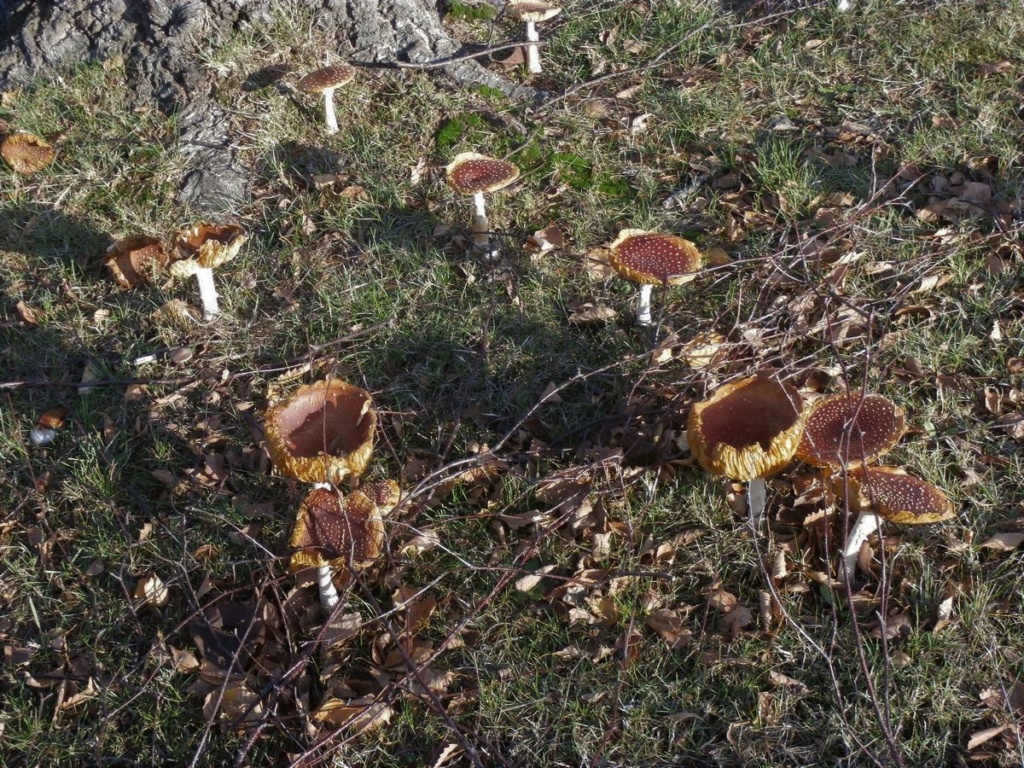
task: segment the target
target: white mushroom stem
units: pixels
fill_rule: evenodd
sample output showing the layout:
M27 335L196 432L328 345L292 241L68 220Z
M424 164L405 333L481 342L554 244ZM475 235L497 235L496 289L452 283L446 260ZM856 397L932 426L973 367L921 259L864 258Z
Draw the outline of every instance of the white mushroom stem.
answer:
M766 504L766 483L764 478L755 478L748 483L747 494L748 512L750 524L753 530L757 532L760 528L764 518L764 512Z
M651 300L654 284L641 284L640 291L637 318L638 325L649 325L652 323Z
M208 267L196 267L195 274L198 284L200 293L200 297L204 312L204 319L208 321L214 319L220 312L219 308L218 295L215 287L212 268Z
M852 580L855 573L861 547L868 537L879 528L882 519L876 514L869 511L862 511L849 531L843 550L843 567Z
M473 235L472 240L475 247L483 251L486 259L495 259L498 255L497 249L491 248L489 235L490 227L486 212L484 194L482 191L473 194L474 212L472 230Z
M333 574L334 568L328 564L324 564L317 567L317 581L322 607L325 612L333 612L340 601L339 595L333 581ZM333 490L331 483L314 483L314 489Z
M485 223L487 222L484 193L481 190L473 194L474 212L475 217L482 218Z
M527 44L526 48L527 60L527 68L530 73L535 74L542 73L539 46ZM531 43L535 43L539 42L539 34L534 21L526 21L526 38Z
M327 127L327 132L330 136L339 132L339 128L334 108L333 99L334 87L323 90L325 110L325 116Z
M847 12L853 9L853 3L849 0L839 0L837 7L838 12Z

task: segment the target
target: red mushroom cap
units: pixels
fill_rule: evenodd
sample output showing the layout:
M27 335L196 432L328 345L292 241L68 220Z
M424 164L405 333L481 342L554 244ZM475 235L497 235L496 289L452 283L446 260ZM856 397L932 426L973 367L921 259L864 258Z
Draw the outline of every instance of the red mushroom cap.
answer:
M856 504L864 509L869 509L888 521L900 524L929 524L953 518L956 510L944 492L935 486L898 468L888 467L863 467L848 473L849 494ZM836 474L832 479L834 488L842 496L842 477Z
M341 64L326 67L313 71L299 80L295 87L300 91L307 93L318 93L345 85L355 77L355 69L347 65Z
M509 185L519 177L520 171L513 163L467 151L456 156L446 169L447 183L460 194L475 194L479 192L494 192Z
M679 285L693 280L701 265L701 254L693 243L681 237L625 228L610 246L610 265L623 277L641 284L658 284Z
M837 468L869 463L891 450L905 432L905 419L901 409L883 396L876 394L842 393L817 400L810 407L805 417L804 433L795 455L813 466Z

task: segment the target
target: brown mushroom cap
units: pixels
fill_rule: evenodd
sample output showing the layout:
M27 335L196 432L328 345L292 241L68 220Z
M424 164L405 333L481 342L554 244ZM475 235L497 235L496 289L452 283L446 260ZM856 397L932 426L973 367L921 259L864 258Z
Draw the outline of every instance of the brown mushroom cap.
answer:
M351 562L353 569L361 569L379 558L384 537L384 530L380 510L374 500L359 490L354 491L344 498L335 490L318 488L311 491L302 502L290 540L290 545L294 550L290 562L291 569L329 565L345 569Z
M299 91L307 93L318 93L345 85L355 77L355 69L347 65L341 64L324 67L316 70L306 75L297 82L296 87Z
M513 163L471 152L465 152L456 156L446 168L447 183L460 194L475 194L479 192L493 192L508 186L519 177L520 171Z
M506 13L513 18L525 22L543 22L556 16L562 11L561 7L538 0L509 0L505 8Z
M0 153L8 165L15 171L22 174L29 174L37 172L51 163L54 157L54 151L51 145L40 137L28 132L17 131L6 136L0 146Z
M265 414L265 429L268 451L273 462L282 473L304 482L339 482L349 476L360 476L371 458L377 420L370 393L340 380L330 380L302 387L291 396L273 405Z
M701 254L693 243L680 237L633 229L623 229L610 247L610 265L623 277L641 284L658 284L679 285L693 280L701 265Z
M900 524L930 524L953 518L956 513L952 504L943 491L931 484L907 473L902 469L890 467L862 467L848 473L850 498L855 500L860 508L870 510L886 520ZM832 483L838 494L842 495L843 485L841 475L835 475Z
M804 433L796 452L798 458L817 467L829 467L836 469L845 466L855 467L875 460L893 448L905 431L905 418L902 410L883 396L874 394L863 396L859 393L842 393L817 400L810 407L804 418Z
M161 270L166 265L167 256L162 242L157 238L146 235L133 235L120 240L107 250L103 262L119 286L126 289L131 289L143 284L151 283L154 272Z
M191 275L197 266L207 268L214 268L230 261L237 255L247 238L247 234L241 226L227 224L223 225L201 223L176 233L174 240L174 258L169 268L172 274L181 277Z
M687 437L692 452L702 466L712 473L743 481L767 477L781 470L789 463L800 440L803 426L801 417L802 401L795 387L767 378L753 377L726 384L715 391L710 398L693 406L688 420Z

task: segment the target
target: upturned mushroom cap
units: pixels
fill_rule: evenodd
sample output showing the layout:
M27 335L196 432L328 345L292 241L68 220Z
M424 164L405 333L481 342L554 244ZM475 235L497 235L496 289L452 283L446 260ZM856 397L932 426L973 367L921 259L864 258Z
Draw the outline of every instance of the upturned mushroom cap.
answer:
M355 69L349 65L340 64L321 68L307 74L297 82L296 87L299 91L306 93L318 93L345 85L355 77Z
M508 186L519 177L520 171L513 163L471 152L465 152L456 156L446 168L447 183L459 194L475 194L479 192L493 192Z
M18 131L6 136L0 146L0 153L8 165L15 171L22 174L29 174L37 172L51 163L54 157L54 151L51 145L40 137L28 132Z
M814 466L837 469L845 466L854 467L871 462L891 450L906 430L903 410L883 396L875 394L848 393L821 398L812 404L804 418L804 433L796 452L796 457Z
M169 267L170 272L177 277L186 277L194 274L196 267L215 268L234 259L247 239L247 234L242 227L235 225L221 225L201 223L187 229L179 231L174 238L174 258Z
M364 390L339 380L330 380L302 387L291 396L273 405L265 414L265 431L268 451L273 462L283 474L308 483L327 482L338 483L346 477L361 475L368 464L372 453L377 419L370 394Z
M525 22L543 22L556 16L562 11L561 7L538 0L509 0L505 8L506 13L512 18Z
M162 242L157 238L146 235L133 235L120 240L108 249L103 261L104 265L110 272L116 283L123 288L128 289L152 282L153 273L163 269L167 261L167 256Z
M775 474L789 463L801 438L803 423L801 417L802 401L797 389L769 378L752 377L727 384L716 390L710 398L693 406L688 419L687 436L691 450L701 465L711 473L746 482Z
M898 468L888 467L862 467L848 473L849 498L852 504L864 510L869 510L886 520L894 523L911 525L936 523L953 518L956 513L952 504L943 491L933 485ZM842 496L844 484L840 475L834 475L833 485L838 495Z
M294 551L290 560L291 568L331 566L345 569L350 563L357 570L367 566L379 557L384 539L384 531L381 512L374 500L357 489L344 498L334 489L317 488L311 491L302 502L289 543Z
M701 265L702 256L693 243L680 237L633 229L623 229L610 247L610 265L623 277L641 284L677 285L692 281Z

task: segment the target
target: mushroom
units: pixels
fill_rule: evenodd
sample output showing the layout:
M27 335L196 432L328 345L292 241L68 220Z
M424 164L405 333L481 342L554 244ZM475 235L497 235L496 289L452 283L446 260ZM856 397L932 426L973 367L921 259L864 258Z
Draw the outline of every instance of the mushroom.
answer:
M506 13L514 19L526 23L526 37L529 42L526 47L527 61L527 68L530 73L537 74L542 73L539 48L536 44L539 40L539 34L536 28L536 23L546 21L557 16L563 8L541 0L509 0L505 8Z
M368 465L372 452L377 420L371 397L366 390L336 379L301 387L291 396L273 405L265 414L265 432L268 452L274 464L283 474L308 483L338 483L347 477L359 477Z
M693 406L688 419L687 438L693 455L705 469L715 474L748 483L748 508L751 525L755 530L760 526L765 504L765 478L778 472L790 462L801 439L803 428L801 395L793 386L765 377L751 377L727 384L716 390L710 398Z
M693 243L680 237L633 229L623 229L610 247L609 263L620 276L640 284L640 296L636 322L642 325L650 325L652 320L651 309L651 296L653 285L680 285L693 280L701 265L702 256Z
M54 159L54 151L51 145L40 137L28 132L16 131L6 136L0 144L0 153L5 161L15 172L23 174L32 174L46 167Z
M891 450L905 432L905 418L902 410L882 395L846 392L822 398L811 404L804 418L804 433L796 452L796 457L814 466L834 471L870 463Z
M213 268L218 267L234 259L247 237L245 230L235 225L220 225L201 223L188 229L180 231L174 237L174 258L169 267L170 274L183 279L195 274L199 287L205 317L207 321L214 319L219 313L218 295L213 280Z
M339 603L339 595L333 581L334 572L355 573L372 564L380 555L384 537L383 518L393 510L400 494L397 484L392 481L369 483L344 497L329 483L318 484L305 498L300 507L290 541L293 551L289 566L294 570L306 567L317 567L317 580L322 605L325 611L332 611Z
M923 480L908 474L903 469L888 467L861 467L843 475L835 475L832 479L833 489L851 506L859 509L858 518L850 530L843 552L843 567L851 578L856 568L860 548L870 535L878 529L883 519L893 523L914 525L940 522L956 516L953 506L943 491Z
M108 249L103 262L120 288L129 289L152 282L153 272L163 269L167 262L167 257L163 244L159 239L146 235L132 235L118 241Z
M491 193L508 186L519 177L520 171L513 163L472 152L464 152L456 156L446 168L446 177L449 186L460 194L473 195L474 207L474 216L472 230L474 234L473 241L474 245L484 250L489 258L496 258L497 252L490 248L489 236L490 228L486 214L484 193Z
M333 96L334 90L349 83L355 75L355 69L347 65L341 64L326 67L316 70L306 75L298 81L295 88L304 93L310 93L323 94L327 134L336 134L339 130L333 103Z

